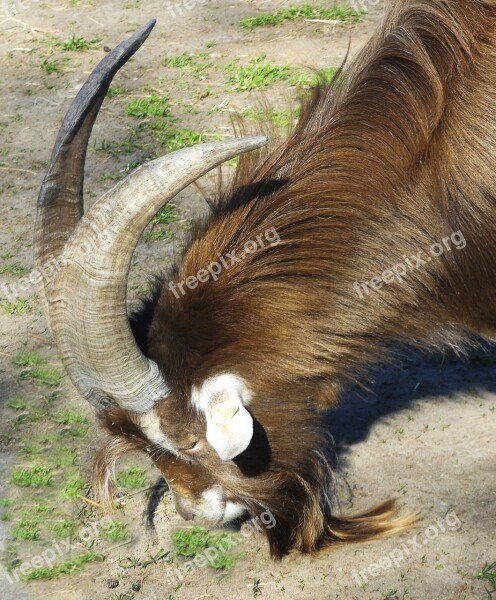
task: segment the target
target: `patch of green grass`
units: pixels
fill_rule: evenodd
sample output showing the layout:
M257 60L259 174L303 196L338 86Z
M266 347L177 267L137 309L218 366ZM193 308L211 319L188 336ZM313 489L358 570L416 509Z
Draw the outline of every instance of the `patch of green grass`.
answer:
M312 74L304 73L295 73L290 77L289 83L294 86L301 88L309 88L317 86L319 83L326 84L331 82L338 69L337 67L329 67L321 69L317 72Z
M243 19L239 23L242 28L248 30L261 26L275 26L287 21L292 21L308 19L316 19L338 21L345 23L358 23L362 18L362 13L350 8L335 6L331 8L323 8L315 7L305 3L305 4L298 6L284 8L272 13L267 13Z
M53 512L54 508L46 505L40 504L38 504L33 507L33 512L37 513L38 514L49 514Z
M93 551L90 551L83 554L70 558L62 563L49 568L38 568L31 571L29 573L20 575L21 580L25 582L40 579L46 579L50 580L58 577L63 574L71 574L81 570L84 565L90 562L100 561L104 561L105 557L101 554Z
M18 366L30 366L39 365L45 363L45 359L34 352L30 351L21 352L16 355L11 359L13 363Z
M154 94L144 98L139 98L131 101L127 106L126 111L127 115L139 118L162 117L166 117L170 115L170 108L168 102L168 98L165 96L159 96Z
M19 468L15 470L12 476L12 483L21 487L44 487L51 485L53 476L52 477L51 467L35 466L34 467L24 468Z
M50 456L50 463L59 468L63 468L75 466L78 464L78 454L76 449L68 447L64 444L63 446L58 445L51 451Z
M79 36L73 33L67 38L67 39L57 44L62 50L67 51L71 51L80 52L89 50L95 48L96 44L101 40L96 39L90 40L87 39L83 36Z
M172 533L172 539L175 549L177 555L191 558L194 557L202 552L207 548L211 546L211 535L209 531L201 527L190 527L192 528L178 530Z
M102 538L109 541L116 542L125 540L128 536L128 529L126 524L118 521L113 521L111 524L105 527L100 530L100 534Z
M167 203L159 210L151 222L153 224L163 224L167 225L177 221L177 211L175 205Z
M27 456L33 457L38 456L41 454L41 450L37 446L31 445L25 445L20 448L21 452Z
M155 134L155 139L165 148L170 152L189 146L191 146L204 142L204 134L200 132L188 129L168 129L170 130L158 131Z
M45 416L45 413L40 409L35 408L17 415L9 421L13 427L17 427L24 424L34 422Z
M5 521L9 521L12 519L12 515L9 513L8 513L5 512L0 515L0 520Z
M55 59L53 60L44 59L40 64L40 68L48 74L57 74L61 72L61 62Z
M0 274L9 273L16 275L25 275L30 272L28 268L22 266L16 263L9 263L4 264L0 266Z
M491 564L487 563L485 564L484 568L475 575L478 580L484 581L489 583L492 589L485 589L488 595L486 600L492 600L494 592L496 592L496 561Z
M62 436L68 436L78 438L82 438L86 436L88 432L89 426L82 425L80 426L73 426L60 432L61 437Z
M13 396L8 399L6 403L7 407L17 411L22 411L28 409L29 403L27 399L21 396Z
M164 66L172 68L177 68L181 69L182 73L188 72L199 78L205 70L213 67L215 65L210 62L200 62L196 59L204 59L208 57L208 53L204 52L198 52L196 53L184 53L181 55L164 59L163 64Z
M52 522L48 527L49 529L56 537L65 539L66 537L72 538L74 537L76 528L76 523L69 519L63 519L62 521L56 522Z
M213 534L209 531L201 527L190 527L192 528L183 529L173 532L171 537L173 542L176 554L183 557L192 558L203 552L208 548L214 547L222 552L219 556L218 567L214 568L223 568L223 564L231 566L234 562L233 556L224 554L227 546L223 543L227 536L226 533ZM227 558L224 560L220 559L223 555L232 558L233 562L230 562Z
M131 467L127 469L122 470L117 473L116 480L119 485L124 487L131 488L140 488L145 486L147 482L147 477L145 471L136 467Z
M14 539L21 540L32 540L30 541L38 540L40 537L39 523L37 520L29 519L22 519L17 523L16 523L12 529L12 534Z
M168 231L161 229L151 229L153 230L146 231L143 235L143 240L148 241L157 241L161 240L170 239L174 236L172 231Z
M79 496L82 492L86 485L83 479L78 476L71 476L64 487L63 494L65 498L72 500Z
M10 499L6 498L1 498L0 501L0 506L7 508L11 506L12 505L12 501Z
M290 79L293 73L293 69L287 65L278 65L265 61L265 56L263 55L250 61L249 65L241 66L230 63L225 67L225 74L227 78L227 83L230 84L235 91L250 91L256 89L262 89L280 81L286 81Z
M260 122L261 121L268 121L272 123L277 127L287 127L295 122L300 113L300 107L295 107L292 111L286 110L280 110L272 109L266 110L249 107L240 112L243 119Z
M40 367L27 370L22 372L19 377L22 381L27 379L35 381L37 383L51 387L58 385L64 377L64 373L59 369L47 367Z
M114 86L109 86L109 88L107 92L107 97L109 98L113 98L115 97L126 93L126 89L121 86L116 85Z
M53 418L57 423L66 425L69 424L81 424L79 423L88 424L88 417L82 414L76 410L69 408L61 410L54 414Z
M230 554L223 553L213 558L212 563L212 567L217 570L228 570L232 568L235 562L235 557Z
M18 299L13 302L3 301L0 305L4 311L8 314L15 315L20 315L24 314L30 310L30 308L26 300Z
M43 396L43 401L47 404L51 405L54 402L60 398L61 394L61 392L56 390L45 394Z

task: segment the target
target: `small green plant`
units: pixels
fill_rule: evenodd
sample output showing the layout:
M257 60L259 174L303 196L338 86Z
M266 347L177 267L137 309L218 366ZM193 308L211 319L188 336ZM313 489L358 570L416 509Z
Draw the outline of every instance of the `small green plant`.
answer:
M43 364L46 360L44 358L31 351L27 351L25 352L21 352L14 356L12 360L13 363L18 366L31 366Z
M217 556L213 558L212 563L212 567L217 570L228 570L232 568L235 562L235 557L229 554L224 553Z
M22 519L17 523L15 524L12 530L12 534L14 539L23 540L28 540L32 541L37 540L40 538L39 522L37 520L27 519Z
M0 506L7 508L11 506L12 505L12 501L10 499L6 498L1 498L0 501Z
M164 66L172 68L179 68L183 73L188 72L196 77L200 77L205 70L214 67L213 63L207 62L200 62L195 59L204 59L208 57L208 53L204 52L200 52L196 53L185 53L181 55L164 59L163 64Z
M160 209L152 220L151 223L155 225L158 224L163 224L167 225L177 221L177 211L175 205L167 203Z
M331 82L331 81L339 69L336 67L328 67L322 69L315 73L311 74L298 72L292 75L289 80L290 85L300 88L309 88L317 86L320 83L326 84Z
M214 534L201 527L193 527L191 528L179 530L172 533L172 539L177 556L192 558L202 553L208 548L215 548L219 551L216 557L210 563L213 568L219 570L225 570L229 569L234 565L235 557L227 552L229 545L226 540L228 534L224 533Z
M76 527L76 523L69 519L63 519L62 521L56 522L52 522L49 526L50 531L58 538L73 538L75 534Z
M250 61L249 65L244 66L240 66L230 63L225 67L225 73L227 77L227 83L231 85L235 91L250 91L254 89L259 89L267 87L279 81L284 81L290 79L293 73L292 67L285 65L276 65L265 61L265 56L263 55Z
M21 580L25 582L40 579L46 579L50 580L58 577L63 574L71 574L81 570L85 564L97 561L102 561L106 558L101 554L93 551L89 551L85 553L71 558L62 563L49 568L40 568L34 569L28 573L20 575Z
M20 315L24 314L30 310L30 308L26 300L18 299L13 302L4 301L0 304L2 308L7 314L16 315Z
M102 538L111 541L116 542L125 540L128 536L128 529L126 524L118 521L113 521L111 524L101 529L100 533Z
M243 119L260 122L261 121L268 121L277 127L287 127L295 122L300 113L300 107L295 107L292 111L286 110L280 110L270 109L266 110L262 109L256 109L252 107L248 107L241 112Z
M0 274L6 273L10 273L14 275L24 275L29 273L29 269L20 265L16 263L9 263L11 262L3 264L0 268Z
M81 425L79 426L72 426L61 431L60 434L62 436L68 436L77 438L81 438L87 436L89 425Z
M70 467L74 466L78 464L78 454L76 449L68 447L65 444L61 446L59 445L52 450L50 457L50 462L55 466L59 468L63 468Z
M158 131L155 134L156 140L166 149L171 152L182 148L204 142L204 134L193 130L185 129L168 129L170 130Z
M127 115L139 118L162 117L166 117L170 115L170 108L168 102L168 98L165 96L152 95L145 98L141 98L133 100L127 105L126 111Z
M292 21L308 19L314 19L336 21L347 23L358 23L362 18L362 13L350 8L335 6L331 8L324 8L314 7L308 4L285 8L272 13L261 14L254 17L246 18L240 21L240 26L245 29L250 30L256 27L263 26L275 26L287 21Z
M17 415L9 421L13 427L17 427L24 424L36 421L46 415L43 411L39 409L31 409L28 411Z
M65 40L57 44L62 50L67 51L75 51L77 52L86 51L94 48L99 41L98 39L88 40L83 36L78 36L73 33Z
M52 473L50 467L36 466L33 467L16 469L12 476L12 483L21 487L37 487L50 486L52 482Z
M207 530L201 527L190 527L192 528L182 529L172 533L172 539L175 549L177 555L191 558L199 554L212 545L212 534Z
M119 485L123 487L132 488L139 488L144 487L147 482L147 477L145 471L136 467L131 467L117 473L116 480Z
M78 476L71 476L64 487L63 494L65 498L72 500L81 495L82 491L85 487L85 483L83 479Z
M487 593L487 600L492 600L493 595L496 591L496 561L490 564L486 563L481 571L477 572L475 576L479 580L488 582L492 589L485 588Z
M88 424L88 418L76 410L69 408L61 410L54 414L53 418L57 423L66 425L69 424L81 424L79 423Z
M28 409L29 403L27 399L21 396L13 396L7 400L6 405L7 407L17 411L22 411Z
M143 235L143 240L148 241L157 241L161 240L170 239L173 237L173 232L160 229L151 229L153 230L146 231Z
M59 61L55 60L51 60L45 59L40 64L40 68L48 74L52 74L56 73L57 74L61 72L61 65Z
M122 94L126 93L126 90L121 86L115 85L117 86L109 86L109 88L107 92L107 97L109 98L113 98Z
M48 514L54 511L54 508L46 505L40 504L33 506L33 510L35 513L42 514Z
M22 380L29 379L34 381L37 383L51 387L57 386L64 377L64 373L58 369L46 367L47 368L40 367L27 370L22 372L19 377Z
M42 453L39 447L32 445L25 445L20 448L21 452L27 456L32 457L38 456Z

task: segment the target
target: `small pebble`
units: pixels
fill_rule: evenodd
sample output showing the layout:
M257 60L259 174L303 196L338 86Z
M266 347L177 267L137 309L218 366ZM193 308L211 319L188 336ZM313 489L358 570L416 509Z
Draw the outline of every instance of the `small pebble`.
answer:
M119 585L119 581L116 579L108 579L107 582L107 587L111 589L115 588Z
M136 582L132 584L132 591L139 592L141 589L141 584L140 582Z

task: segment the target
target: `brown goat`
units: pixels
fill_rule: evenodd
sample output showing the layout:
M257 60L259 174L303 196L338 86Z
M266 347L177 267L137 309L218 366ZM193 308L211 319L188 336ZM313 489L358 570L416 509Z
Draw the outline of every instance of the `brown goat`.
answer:
M147 451L170 485L179 511L185 518L202 517L217 524L270 509L278 524L266 532L273 557L280 557L294 548L306 553L339 543L380 537L408 526L413 518L396 518L392 501L354 517L334 517L330 487L331 470L319 408L336 405L341 384L356 380L366 366L384 356L388 342L405 339L421 345L458 347L478 334L496 340L496 29L496 0L395 0L378 31L352 64L340 70L330 84L319 85L304 103L296 128L282 145L242 156L231 188L219 197L209 217L195 229L180 259L167 276L158 278L154 294L130 320L134 339L126 322L125 289L130 257L140 232L164 200L160 181L168 176L168 197L229 156L263 145L264 139L255 138L184 150L144 166L99 201L82 220L82 172L87 139L112 76L145 39L152 24L119 46L82 90L63 125L40 196L39 266L55 258L60 268L44 290L51 327L66 367L81 394L99 408L100 417L111 436L96 460L96 489L105 497L115 458L133 448ZM81 257L81 245L89 240L98 251ZM448 248L463 240L460 253ZM432 257L421 253L430 246Z

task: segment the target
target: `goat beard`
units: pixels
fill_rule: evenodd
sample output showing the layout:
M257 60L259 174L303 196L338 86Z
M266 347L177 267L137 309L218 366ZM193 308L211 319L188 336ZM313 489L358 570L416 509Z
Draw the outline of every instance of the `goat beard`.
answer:
M290 473L279 473L279 483L271 477L272 488L265 494L258 494L257 502L247 501L249 511L252 516L264 521L261 517L270 510L273 526L262 527L262 531L267 538L272 559L280 560L292 550L297 550L306 554L314 554L322 550L351 542L363 542L393 535L410 527L417 519L417 515L398 516L396 499L388 500L364 512L351 516L335 516L331 492L335 478L329 461L324 453L316 452L311 471L304 474Z

